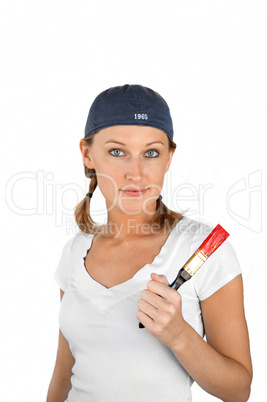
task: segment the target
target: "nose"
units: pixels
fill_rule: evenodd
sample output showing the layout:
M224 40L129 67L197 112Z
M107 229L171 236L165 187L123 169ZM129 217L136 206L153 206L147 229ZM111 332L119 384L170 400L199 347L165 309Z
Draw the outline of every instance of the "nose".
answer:
M143 168L140 159L133 159L128 165L127 163L127 168L126 179L131 180L138 181L142 180L143 176Z

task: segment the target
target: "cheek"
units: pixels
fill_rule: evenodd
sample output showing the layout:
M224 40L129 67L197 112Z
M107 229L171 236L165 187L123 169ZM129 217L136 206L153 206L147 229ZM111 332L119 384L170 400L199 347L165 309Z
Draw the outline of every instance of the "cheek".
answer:
M116 164L112 164L106 165L102 164L101 169L97 169L96 165L96 170L98 178L98 184L109 188L112 187L114 188L120 181L123 176L124 172L123 168L121 167L116 166Z
M153 165L155 166L151 166L146 170L147 172L147 177L148 177L153 181L157 182L161 182L164 180L165 172L166 174L165 170L166 164L162 163L158 164Z
M98 187L104 197L109 200L113 200L115 195L118 193L118 189L120 181L120 178L122 174L122 169L118 169L118 167L113 164L107 163L106 164L104 160L100 163L95 163L95 168L97 175Z
M97 173L97 176L98 186L103 195L110 195L112 196L116 194L118 190L118 185L116 179L113 175L112 172L108 173L106 173L102 171L102 173Z
M102 154L95 163L95 169L97 173L99 173L112 176L114 177L115 176L119 173L118 172L122 170L122 166L115 160L115 161L103 155Z

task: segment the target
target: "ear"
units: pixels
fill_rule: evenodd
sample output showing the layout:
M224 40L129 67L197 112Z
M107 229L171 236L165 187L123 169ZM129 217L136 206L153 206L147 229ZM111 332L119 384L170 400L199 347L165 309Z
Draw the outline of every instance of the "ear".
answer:
M95 168L94 165L91 155L91 152L89 146L85 143L83 139L81 139L79 145L80 150L81 152L84 165L88 167L89 169L93 169Z
M174 155L175 149L172 149L169 153L168 161L167 163L165 172L167 172L169 170L173 156Z

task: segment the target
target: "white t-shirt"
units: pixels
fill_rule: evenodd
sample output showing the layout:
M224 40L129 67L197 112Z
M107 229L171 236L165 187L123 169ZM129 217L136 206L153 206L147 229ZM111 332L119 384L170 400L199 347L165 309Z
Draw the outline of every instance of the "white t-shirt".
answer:
M75 360L71 379L72 387L68 395L67 402L153 402L188 402L192 400L191 393L192 379L180 364L170 349L160 342L144 328L140 330L136 316L138 309L137 304L142 290L146 288L152 272L165 275L170 283L174 280L179 270L209 234L213 228L183 216L172 230L157 256L151 264L147 264L129 280L108 289L93 279L85 269L84 260L92 242L93 236L80 232L71 238L65 245L55 274L55 278L61 289L65 292L61 304L59 316L60 329L67 340ZM182 298L182 313L185 320L203 337L203 325L201 317L200 301L204 300L242 272L234 250L227 239L203 265L191 279L183 284L178 290Z

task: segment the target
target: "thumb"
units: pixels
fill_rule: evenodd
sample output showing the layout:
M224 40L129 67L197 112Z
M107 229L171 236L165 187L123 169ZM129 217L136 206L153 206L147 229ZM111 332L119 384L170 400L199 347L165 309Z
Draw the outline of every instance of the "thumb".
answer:
M169 285L168 281L165 275L159 275L155 273L152 273L151 275L151 279L164 284L167 285Z

